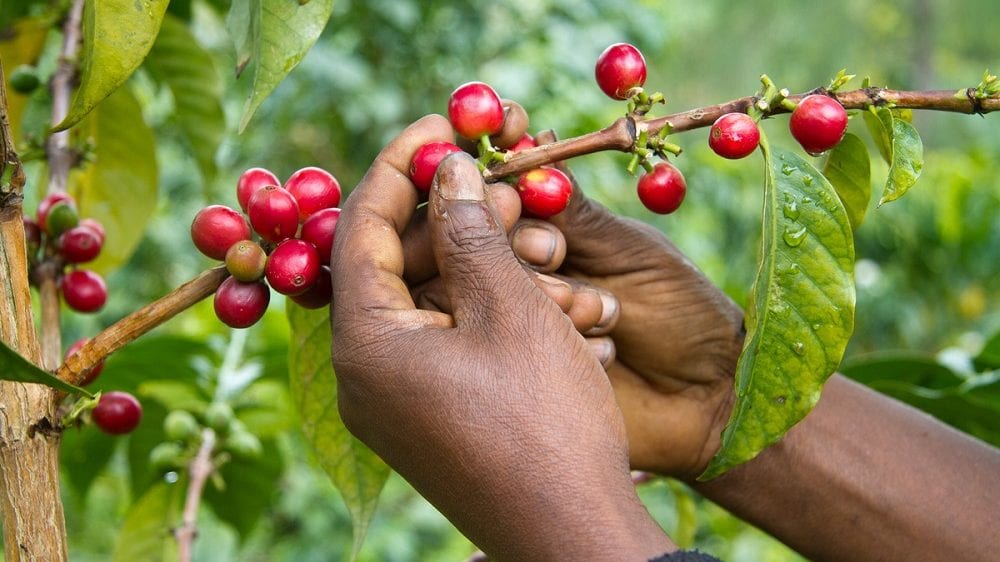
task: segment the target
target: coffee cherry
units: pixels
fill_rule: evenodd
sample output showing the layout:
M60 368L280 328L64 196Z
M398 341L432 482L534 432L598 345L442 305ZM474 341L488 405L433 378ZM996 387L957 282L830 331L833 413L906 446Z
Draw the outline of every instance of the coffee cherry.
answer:
M117 391L112 391L103 394L91 415L93 421L103 432L114 435L118 435L130 433L139 425L142 415L142 407L136 398L129 393Z
M232 452L235 456L252 459L260 457L262 453L262 445L258 437L248 431L242 430L233 432L225 439L223 447L226 450Z
M105 283L102 277L96 273L88 270L80 269L70 272L62 278L61 287L63 297L67 305L73 310L84 313L92 313L101 309L105 304L107 297L107 291Z
M231 277L224 280L215 293L214 308L217 317L225 324L233 328L246 328L256 323L266 311L270 297L269 289L263 281L245 283Z
M247 170L240 176L237 186L237 196L238 202L242 210L246 212L248 208L248 204L249 200L254 193L265 186L279 186L282 184L273 173L263 168L254 167Z
M336 207L341 201L341 188L335 177L325 170L315 167L306 167L297 171L285 182L284 187L295 199L299 207L299 218L302 222L319 210Z
M149 453L149 463L152 468L156 470L166 471L182 467L185 464L184 457L185 448L178 443L174 442L164 442L156 445Z
M264 239L270 242L277 243L285 239L295 236L299 223L299 207L293 196L286 190L280 187L268 186L259 190L251 196L248 205L248 215L254 230Z
M80 381L79 386L86 386L95 380L101 373L104 367L104 361L101 361L85 373L84 379ZM77 353L89 340L89 338L81 338L72 344L67 350L64 359L67 359Z
M718 118L710 129L709 138L709 145L716 154L728 159L741 159L752 153L759 146L760 134L757 125L749 115L742 113L729 113Z
M14 68L11 72L9 78L9 82L12 89L21 94L30 94L40 85L40 81L36 68L30 65L23 64Z
M213 402L205 409L204 418L207 426L219 433L227 433L234 416L233 408L228 404L223 402Z
M46 218L46 231L51 238L56 238L66 231L77 226L79 222L79 217L74 204L67 200L54 203L48 211Z
M651 211L661 214L668 214L673 212L679 207L683 200L686 192L686 183L682 174L676 167L667 162L662 162L655 165L654 170L642 176L638 183L638 196L641 202Z
M69 263L83 263L91 261L97 257L102 247L100 238L92 229L82 226L78 226L61 233L57 243L57 249L60 255Z
M173 410L166 415L163 424L164 433L168 439L176 441L186 441L192 439L198 435L200 425L195 418L190 412L183 410Z
M59 192L50 194L43 198L39 203L36 214L37 222L43 231L48 232L46 224L49 213L52 207L57 203L63 201L68 202L75 207L75 203L68 193Z
M313 244L316 248L322 264L329 265L336 227L341 211L340 209L334 208L332 209L324 209L314 214L303 223L300 234L300 239Z
M458 87L450 96L448 107L449 118L455 130L462 136L476 141L485 135L492 135L498 133L502 128L504 120L504 112L499 96L493 88L483 82L469 82Z
M242 240L232 245L227 252L225 258L225 264L230 274L239 281L246 282L257 281L263 277L267 259L266 254L259 244L251 240Z
M231 208L221 205L211 205L201 210L195 217L191 226L191 237L196 247L207 257L218 260L224 260L228 249L238 241L251 239L250 228L242 215Z
M78 226L91 229L98 237L102 246L105 240L106 234L102 224L96 220L91 218L81 219Z
M332 296L332 287L331 272L330 268L326 266L322 266L316 280L313 285L304 292L298 295L294 295L289 297L293 302L306 309L316 309L331 305Z
M619 100L625 100L636 94L636 88L641 88L644 84L647 72L645 60L640 51L635 47L626 43L617 43L606 48L598 58L595 67L595 78L602 91L611 98Z
M429 192L436 171L441 161L447 156L453 153L462 152L461 148L451 143L443 141L435 141L423 145L417 149L411 162L409 174L412 182L417 189L423 192Z
M269 256L265 273L267 280L271 287L280 293L287 295L297 295L304 292L315 283L320 271L320 259L316 247L311 243L297 239L289 239L280 243Z
M508 152L512 153L537 147L538 145L536 139L526 132L516 143L507 149Z
M790 131L806 152L814 156L818 155L836 146L842 139L847 127L847 113L843 106L833 98L819 94L812 94L801 100L793 112L789 122Z
M516 187L521 199L523 209L532 216L545 219L562 212L568 204L572 193L572 185L568 177L560 170L553 168L540 168L524 173L518 180Z

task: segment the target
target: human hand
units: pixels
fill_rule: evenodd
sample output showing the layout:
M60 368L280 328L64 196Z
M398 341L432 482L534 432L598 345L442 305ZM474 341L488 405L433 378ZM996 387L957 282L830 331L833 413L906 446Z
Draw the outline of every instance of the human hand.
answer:
M497 559L649 559L674 547L639 503L629 478L624 423L603 369L567 315L541 290L511 251L501 218L475 164L465 155L452 155L441 165L430 195L427 224L432 249L451 313L417 309L405 280L402 233L410 222L418 197L405 173L414 150L426 142L450 134L450 126L439 116L428 116L410 127L383 151L345 205L333 252L333 358L338 381L338 402L345 425L400 473L486 552Z
M574 192L567 210L550 219L566 236L567 256L557 273L606 289L616 296L621 307L618 322L611 334L617 349L617 358L608 373L626 421L632 467L691 480L698 476L719 447L721 431L728 419L733 401L733 373L743 343L742 310L719 290L659 231L648 224L615 215L600 205L586 198L574 181ZM540 142L554 142L554 135L547 133L538 137ZM573 177L562 163L558 167Z

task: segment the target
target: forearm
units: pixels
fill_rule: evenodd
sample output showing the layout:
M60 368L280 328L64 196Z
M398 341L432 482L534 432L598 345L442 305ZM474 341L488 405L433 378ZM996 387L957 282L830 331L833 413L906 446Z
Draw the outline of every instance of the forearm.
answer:
M696 488L709 498L765 530L809 558L817 560L987 560L1000 551L1000 538L994 526L1000 503L1000 451L956 431L918 411L835 374L813 412L777 444L766 450L756 459L711 482L696 484Z

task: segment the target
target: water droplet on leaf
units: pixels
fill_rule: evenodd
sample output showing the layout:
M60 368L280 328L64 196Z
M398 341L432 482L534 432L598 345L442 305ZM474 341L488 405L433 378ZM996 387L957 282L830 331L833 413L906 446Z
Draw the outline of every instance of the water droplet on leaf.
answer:
M785 217L791 220L795 220L799 217L799 213L798 204L795 200L791 200L786 202L783 208L783 213Z
M813 178L810 176L804 176L803 178L803 182L805 186L811 186L813 182Z
M788 176L792 174L793 172L797 170L797 168L793 166L786 164L782 166L781 171L784 175Z
M801 245L805 238L807 233L807 229L803 226L798 229L786 228L783 235L784 242L790 247L797 247Z
M792 350L798 355L803 355L804 353L804 344L801 342L795 342L792 346Z

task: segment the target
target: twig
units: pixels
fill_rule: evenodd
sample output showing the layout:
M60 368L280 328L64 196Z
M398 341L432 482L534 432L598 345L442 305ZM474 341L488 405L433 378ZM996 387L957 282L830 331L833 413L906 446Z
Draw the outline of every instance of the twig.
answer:
M196 455L189 464L189 482L183 512L182 524L174 530L174 535L178 545L178 557L180 562L188 562L192 561L193 544L197 534L197 514L205 484L215 469L212 459L216 436L214 431L206 427L202 432L202 442Z
M623 117L603 130L514 153L508 161L490 166L483 174L488 181L495 181L549 164L579 156L607 150L631 151L636 141L638 129L646 126L651 137L667 125L673 133L682 132L710 126L722 115L733 112L744 112L759 100L755 97L749 96L719 104L690 110L640 122L632 116ZM954 97L956 90L902 91L877 88L867 88L830 94L847 109L863 109L873 106L889 105L896 108L930 110L974 114L1000 110L1000 98L971 99ZM764 111L765 116L787 113L788 109L776 105ZM819 89L810 92L788 96L792 102L798 102L808 94L823 91Z
M79 384L83 379L84 373L116 351L200 301L214 293L229 274L224 266L217 266L202 273L159 299L132 313L101 332L87 342L56 371L57 377L71 384Z

